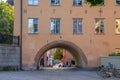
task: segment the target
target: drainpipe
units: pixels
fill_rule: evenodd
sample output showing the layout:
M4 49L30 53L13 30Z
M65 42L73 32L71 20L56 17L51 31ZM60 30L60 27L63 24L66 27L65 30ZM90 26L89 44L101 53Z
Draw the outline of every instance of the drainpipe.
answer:
M20 70L22 70L22 0L20 0Z

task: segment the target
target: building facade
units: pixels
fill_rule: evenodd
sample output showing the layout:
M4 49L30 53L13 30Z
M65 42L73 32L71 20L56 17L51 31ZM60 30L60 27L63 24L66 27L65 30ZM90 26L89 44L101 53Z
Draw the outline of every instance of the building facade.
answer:
M120 38L120 8L120 0L105 0L103 6L90 7L88 4L85 4L85 0L16 0L14 1L15 11L14 36L15 35L16 36L20 35L21 37L21 67L24 69L39 69L40 66L39 63L41 56L48 50L55 48L63 48L69 51L74 58L75 58L76 66L86 68L92 68L97 66L100 65L100 57L104 56L108 56L111 53L120 50L120 42L119 44Z

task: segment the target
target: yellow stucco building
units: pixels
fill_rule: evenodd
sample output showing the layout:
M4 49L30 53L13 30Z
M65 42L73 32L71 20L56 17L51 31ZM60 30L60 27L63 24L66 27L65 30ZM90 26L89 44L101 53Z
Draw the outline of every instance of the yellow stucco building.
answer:
M85 0L16 0L14 1L15 5L15 16L14 31L14 35L18 36L19 34L21 37L21 65L23 69L39 69L40 65L39 64L41 56L48 50L55 48L59 48L57 47L63 48L71 52L76 61L76 66L86 68L92 68L97 66L100 65L100 57L104 56L108 56L110 53L115 52L120 50L120 0L105 0L103 6L89 7L89 5L85 4Z

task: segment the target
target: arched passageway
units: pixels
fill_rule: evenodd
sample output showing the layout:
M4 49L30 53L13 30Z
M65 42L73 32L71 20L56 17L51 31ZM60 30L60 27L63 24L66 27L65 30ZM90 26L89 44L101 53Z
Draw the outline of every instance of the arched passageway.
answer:
M56 48L62 48L68 50L74 58L76 63L76 67L86 67L87 63L87 59L82 50L77 46L73 43L68 41L60 40L56 40L58 41L54 41L47 44L41 48L38 52L35 57L35 63L38 70L39 70L40 66L40 60L42 56L42 54L43 56L45 52L51 49Z

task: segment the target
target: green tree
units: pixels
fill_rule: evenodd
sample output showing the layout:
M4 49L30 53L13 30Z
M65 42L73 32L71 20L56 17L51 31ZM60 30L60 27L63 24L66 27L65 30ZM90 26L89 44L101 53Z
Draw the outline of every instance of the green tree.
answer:
M104 0L86 0L86 3L90 4L90 6L99 6L100 4L100 6L104 5Z
M61 48L56 48L56 50L54 54L54 57L52 58L56 59L61 60L63 56L62 53L63 53L63 49Z
M6 2L1 2L0 5L0 34L3 34L12 35L13 33L14 19L14 7L9 4Z

